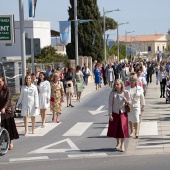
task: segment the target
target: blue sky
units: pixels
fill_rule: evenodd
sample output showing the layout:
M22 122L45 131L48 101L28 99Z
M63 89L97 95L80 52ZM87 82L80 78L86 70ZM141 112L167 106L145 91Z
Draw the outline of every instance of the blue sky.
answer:
M103 14L103 6L107 10L111 10L119 8L122 10L118 12L113 12L106 15L111 18L112 18L120 23L129 22L129 24L119 26L119 35L125 36L125 30L129 32L136 31L131 35L144 35L158 33L166 34L170 26L170 16L169 14L170 10L169 8L170 4L170 0L161 0L163 1L157 0L98 0L98 6L102 16ZM47 20L51 21L51 28L59 31L58 22L56 21L64 20L68 20L68 6L70 5L69 0L38 0L37 4L36 15L35 20ZM0 14L15 14L15 21L19 20L19 0L1 0L0 10ZM28 18L28 0L24 0L24 7L25 19ZM110 38L116 38L116 30L115 30L105 32L110 35L109 39Z

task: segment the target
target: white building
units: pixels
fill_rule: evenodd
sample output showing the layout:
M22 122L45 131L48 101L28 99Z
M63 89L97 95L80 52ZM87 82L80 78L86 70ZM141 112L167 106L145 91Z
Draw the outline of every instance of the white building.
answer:
M25 38L39 38L40 40L40 48L42 48L46 46L51 45L51 34L50 21L39 21L29 20L25 20ZM14 25L15 29L15 43L13 44L1 44L0 42L0 61L7 58L13 60L21 60L21 49L20 32L20 23L19 21L15 21Z

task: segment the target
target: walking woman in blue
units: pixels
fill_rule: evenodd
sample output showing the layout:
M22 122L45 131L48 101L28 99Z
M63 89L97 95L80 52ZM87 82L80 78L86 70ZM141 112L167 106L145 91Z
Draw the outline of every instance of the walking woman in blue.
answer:
M100 88L101 80L101 72L99 68L99 64L96 64L94 71L95 81L96 86L96 90Z

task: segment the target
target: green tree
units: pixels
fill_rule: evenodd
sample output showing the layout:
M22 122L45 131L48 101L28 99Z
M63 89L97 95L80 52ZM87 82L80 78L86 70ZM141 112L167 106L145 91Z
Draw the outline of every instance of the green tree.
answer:
M106 23L105 27L105 31L109 30L113 30L117 28L117 22L116 22L111 18L105 17L105 25ZM103 20L103 17L101 17L101 20ZM102 27L103 29L103 25L102 23Z
M97 0L85 0L87 1L82 0L78 0L77 2L77 6L78 12L77 10L78 15L78 19L92 19L93 21L85 23L78 24L78 47L79 55L86 56L91 56L93 60L101 61L103 57L103 47L102 26L101 28L102 22L98 6L97 5ZM67 54L70 59L74 59L75 57L75 41L74 26L74 22L72 22L71 33L72 38L71 39L71 43L66 46ZM68 10L69 18L69 20L74 20L74 0L70 0L70 6ZM93 37L94 33L96 37L94 43L92 46Z
M34 57L35 60L33 61L36 63L44 63L59 62L63 62L65 65L67 61L68 56L67 58L67 55L58 54L53 46L47 46L41 49L41 54L37 56ZM31 63L31 58L28 58L27 61L27 63Z
M47 46L41 49L41 55L42 59L44 57L48 57L46 56L52 57L56 52L56 51L53 46Z
M124 44L120 43L119 44L119 60L125 59L126 57L126 46ZM115 55L117 56L118 55L118 51L117 44L114 44L112 48L110 50L108 49L109 52L108 52L110 56L114 54Z

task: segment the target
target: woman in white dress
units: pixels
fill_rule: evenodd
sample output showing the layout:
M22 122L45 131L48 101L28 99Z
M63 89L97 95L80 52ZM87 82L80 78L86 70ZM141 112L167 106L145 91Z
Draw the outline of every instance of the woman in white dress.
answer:
M46 116L46 112L47 108L51 107L50 106L50 102L51 88L49 81L47 81L46 76L47 75L43 72L41 72L39 76L39 78L37 84L38 91L39 97L39 104L40 112L42 120L42 128L45 127Z
M38 93L37 88L36 86L32 84L31 76L29 75L28 74L25 78L25 84L26 85L22 86L20 96L16 106L17 108L20 104L22 105L21 114L24 118L25 132L25 136L29 135L28 134L28 116L31 116L32 124L32 132L34 135L35 129L35 116L39 115L38 109L39 105L38 98Z
M130 102L131 106L131 113L130 111L128 115L130 128L131 131L130 136L132 137L134 133L133 126L134 123L135 127L135 134L137 139L139 136L139 129L140 115L142 111L143 113L144 109L145 101L142 87L141 87L137 85L138 79L136 75L131 75L129 81L130 81L130 85L126 87L126 90L128 90L130 94L131 104Z
M77 99L80 103L81 94L83 90L83 74L81 70L81 66L80 68L79 64L76 68L76 70L73 76L74 76L74 81L75 79L76 87Z
M113 81L114 77L114 71L112 67L111 68L111 64L109 64L106 72L107 80L110 88L112 88Z

